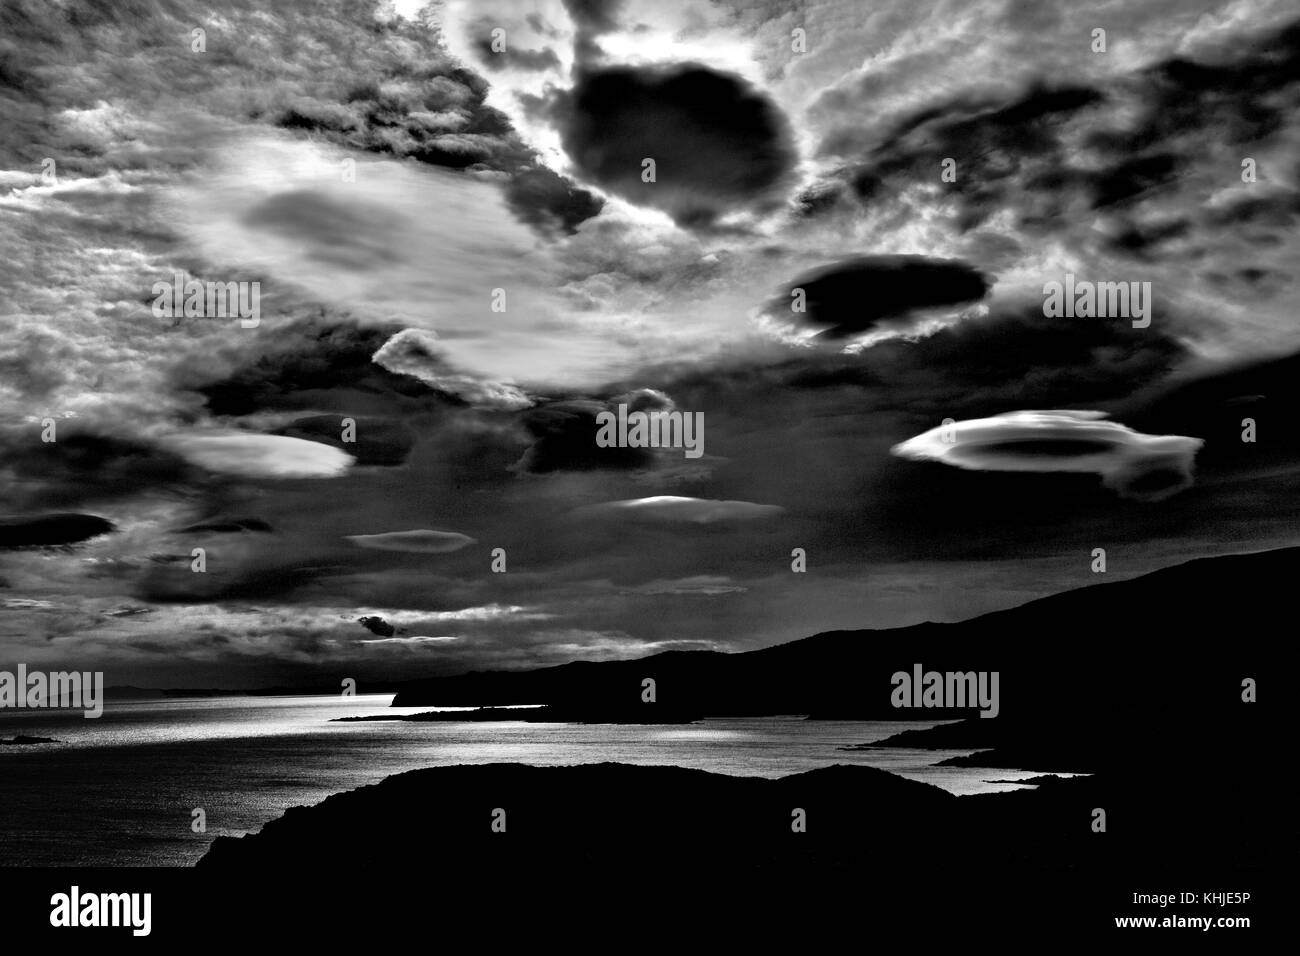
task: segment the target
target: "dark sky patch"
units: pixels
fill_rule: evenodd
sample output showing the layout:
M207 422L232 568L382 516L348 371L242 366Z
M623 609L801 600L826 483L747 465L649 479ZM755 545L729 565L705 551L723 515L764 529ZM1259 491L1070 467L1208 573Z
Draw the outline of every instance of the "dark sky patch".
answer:
M1139 430L1175 431L1204 439L1207 443L1197 459L1202 469L1213 474L1243 474L1300 469L1300 434L1289 425L1290 410L1300 404L1300 351L1286 356L1243 364L1165 383L1138 392L1115 406L1118 413ZM1255 442L1243 441L1247 418L1255 423Z

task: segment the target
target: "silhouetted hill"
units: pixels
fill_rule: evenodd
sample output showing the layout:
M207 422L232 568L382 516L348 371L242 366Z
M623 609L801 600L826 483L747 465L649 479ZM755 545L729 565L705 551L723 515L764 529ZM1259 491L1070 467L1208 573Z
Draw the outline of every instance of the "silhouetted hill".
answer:
M1268 686L1285 654L1292 625L1291 583L1300 579L1300 548L1197 560L1126 581L1085 587L955 624L929 623L889 630L836 631L747 653L671 652L631 661L574 663L532 671L484 672L414 682L399 689L395 706L545 704L572 719L679 720L697 717L797 714L850 719L972 719L957 730L935 729L933 738L910 737L907 746L946 746L940 741L961 733L960 747L1013 748L1020 763L992 754L990 764L1048 771L1088 771L1179 762L1208 744L1225 747L1224 760L1250 759L1267 738L1263 714L1269 704L1242 702L1245 678ZM891 702L894 672L911 672L917 663L926 671L999 672L999 712L996 718L975 718L973 709L895 708ZM657 702L642 703L642 680L654 679ZM1275 683L1262 693L1276 702L1279 689Z
M674 767L501 765L443 767L408 773L286 813L254 836L217 839L198 867L207 875L333 872L342 859L350 869L403 888L435 868L445 888L523 898L548 887L585 887L626 899L721 897L740 886L809 891L818 901L909 888L906 901L942 900L932 915L945 918L964 901L989 900L1020 918L1086 903L1091 918L1124 912L1136 888L1250 889L1295 856L1295 817L1283 803L1290 769L1280 702L1289 700L1290 583L1300 569L1300 550L1197 561L1122 583L1085 588L958 624L832 633L744 654L671 653L634 661L574 664L528 672L475 674L410 684L396 699L401 705L545 704L542 714L601 720L651 712L671 720L703 715L798 713L915 720L956 712L891 707L891 674L921 663L926 671L999 671L999 713L902 733L877 745L978 751L946 763L1089 774L1073 778L1039 777L1036 789L960 797L871 768L841 765L776 779L733 777ZM641 680L655 679L658 702L641 703ZM1261 703L1242 700L1244 678L1256 679ZM795 809L805 813L806 833L791 830ZM506 832L492 832L496 809L505 810Z
M1232 866L1267 864L1285 851L1269 840L1262 815L1207 811L1206 807L1238 808L1247 800L1239 788L1211 780L1183 801L1129 791L1121 782L1087 778L1045 780L1039 789L961 797L872 768L839 765L776 779L728 776L675 767L646 767L607 763L566 767L537 767L514 764L445 767L407 772L287 813L251 836L217 838L198 868L246 873L331 871L344 855L350 872L394 879L434 868L468 886L521 886L530 879L564 880L601 873L671 889L708 887L711 881L766 874L791 885L812 881L848 884L868 870L876 874L930 867L981 877L1033 867L1116 868L1157 860L1166 865L1217 865L1222 879ZM1092 831L1095 807L1107 810L1107 832ZM505 832L492 831L496 810L504 810ZM803 810L806 832L794 832L795 810Z

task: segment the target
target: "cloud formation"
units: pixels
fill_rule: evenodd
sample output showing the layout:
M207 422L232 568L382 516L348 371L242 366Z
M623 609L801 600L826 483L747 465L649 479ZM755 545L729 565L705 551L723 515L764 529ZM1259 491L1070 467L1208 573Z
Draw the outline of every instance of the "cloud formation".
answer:
M166 441L174 451L192 463L211 471L253 478L333 478L344 474L355 461L351 456L338 449L318 442L284 436L238 433L222 435L175 434Z
M916 311L969 303L984 298L992 283L979 270L964 262L913 255L874 255L847 259L805 274L791 281L783 294L769 305L772 316L794 316L823 329L822 335L828 338L841 338L873 330L883 319L905 317ZM802 294L803 311L793 311L800 289Z
M348 540L361 547L369 549L415 553L441 554L454 552L476 543L476 539L460 533L431 530L413 530L407 531L345 536Z
M1019 411L983 419L969 420L940 426L892 447L892 454L915 461L935 461L969 470L1024 472L1076 472L1100 474L1105 486L1126 497L1158 500L1191 486L1194 457L1204 441L1184 436L1153 436L1141 434L1123 425L1106 420L1104 411Z
M114 524L99 516L79 514L54 514L50 515L18 516L0 517L0 548L61 545L79 542L110 533L114 530Z
M709 524L769 519L781 515L785 509L779 506L736 500L718 500L662 495L643 498L607 502L578 509L584 514L615 517L653 522Z
M594 183L634 203L660 209L684 226L709 226L733 210L744 210L770 202L790 175L795 159L788 123L776 104L740 77L696 64L680 64L667 67L615 67L582 71L572 91L561 96L553 106L565 148L577 169ZM655 160L655 180L643 180L643 160Z
M522 390L511 384L478 379L449 370L444 348L433 330L407 329L393 336L373 355L373 361L390 371L414 377L440 392L454 397L476 407L513 411L530 407L534 403Z

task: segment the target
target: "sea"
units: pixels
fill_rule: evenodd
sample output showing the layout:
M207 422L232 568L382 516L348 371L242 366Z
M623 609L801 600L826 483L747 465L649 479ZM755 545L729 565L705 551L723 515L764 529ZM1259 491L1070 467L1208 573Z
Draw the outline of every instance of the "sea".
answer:
M835 764L873 766L962 795L1017 788L1034 774L1023 771L936 767L938 761L973 751L900 749L842 750L846 746L875 742L905 729L933 727L934 721L882 722L804 720L801 716L706 720L684 725L628 725L507 722L333 722L338 717L416 713L436 708L392 708L392 695L235 697L109 701L101 718L85 719L79 710L0 710L0 738L22 735L57 738L58 743L0 747L0 866L191 866L217 837L252 833L293 806L316 804L333 794L376 783L390 775L424 767L509 762L554 766L611 761L644 765L675 765L734 775L777 777Z

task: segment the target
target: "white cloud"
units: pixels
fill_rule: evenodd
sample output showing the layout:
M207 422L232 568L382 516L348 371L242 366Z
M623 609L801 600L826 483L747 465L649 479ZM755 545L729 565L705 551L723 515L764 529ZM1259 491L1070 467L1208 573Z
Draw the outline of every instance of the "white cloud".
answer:
M292 478L322 478L337 477L345 473L354 462L353 458L337 448L320 443L291 437L242 433L223 435L172 435L163 442L189 461L212 471L251 477Z
M728 521L743 521L770 518L782 514L785 510L779 506L732 500L705 499L677 496L653 496L644 498L608 502L577 509L581 512L596 515L611 515L650 521L707 524Z
M530 407L533 403L523 391L512 384L481 379L449 371L444 348L434 331L419 329L406 329L390 338L373 356L373 361L390 371L414 377L439 390L458 397L474 406L505 410L519 410Z
M407 531L345 536L351 541L361 547L370 549L416 553L450 553L476 543L476 539L459 533L431 530L412 530Z
M1182 436L1147 436L1118 423L1102 420L1106 413L1095 411L1019 411L983 419L969 420L938 427L892 447L892 453L906 459L935 461L969 470L1048 473L1053 472L1095 473L1102 477L1104 485L1127 497L1162 498L1192 485L1193 458L1204 442L1200 439Z

